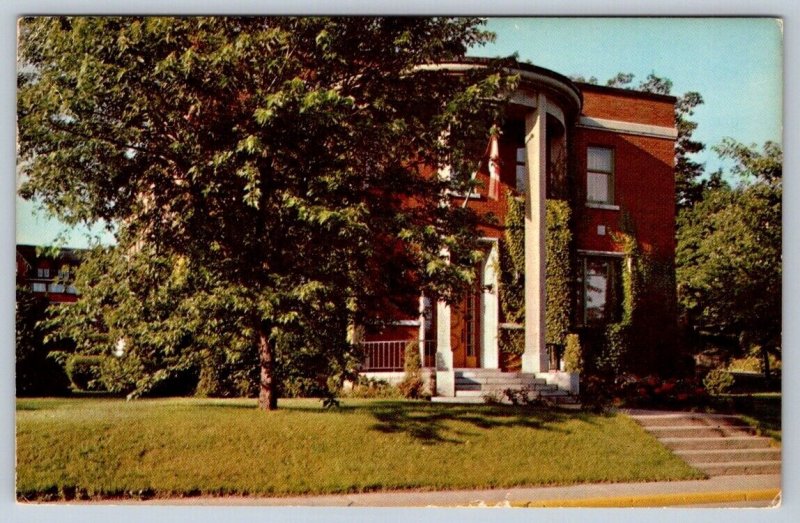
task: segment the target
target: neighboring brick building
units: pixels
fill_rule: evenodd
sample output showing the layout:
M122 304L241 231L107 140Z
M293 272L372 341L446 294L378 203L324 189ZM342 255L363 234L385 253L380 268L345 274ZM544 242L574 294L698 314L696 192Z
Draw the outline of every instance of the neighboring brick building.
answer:
M16 272L17 284L26 286L36 295L45 296L52 303L71 303L77 300L78 294L73 282L76 269L80 263L82 251L74 249L59 249L57 256L38 255L36 246L28 245L16 245Z
M622 246L616 244L612 236L624 227L634 230L640 249L654 259L673 263L675 250L674 150L677 133L674 118L674 97L572 82L558 73L530 65L520 64L514 72L522 79L508 109L501 135L482 167L476 176L483 186L475 194L453 197L460 204L464 201L479 214L492 213L497 221L480 228L487 254L480 268L480 282L459 305L450 306L420 298L420 319L401 319L381 333L367 333L365 370L381 372L388 378L402 368L402 349L410 339L422 342L425 366L436 366L438 395L453 396L456 391L455 369L472 368L495 369L501 368L498 334L502 319L498 299L498 239L504 235L508 194L526 197L525 242L525 325L515 326L525 330L525 352L521 359L522 370L561 384L559 374L552 369L544 341L544 261L545 199L552 198L566 200L571 206L575 273L575 329L616 321L615 288L625 255ZM480 65L480 60L463 63L443 64L436 67L457 72ZM490 170L496 169L493 183Z

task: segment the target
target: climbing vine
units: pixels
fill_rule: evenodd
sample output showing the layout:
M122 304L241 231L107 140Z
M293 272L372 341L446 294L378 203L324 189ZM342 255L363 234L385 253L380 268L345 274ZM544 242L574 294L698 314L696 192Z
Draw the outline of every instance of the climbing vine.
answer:
M612 238L621 247L625 257L621 273L621 308L620 321L608 324L605 330L603 348L597 360L597 368L617 375L626 371L637 371L650 372L660 367L659 359L670 360L673 353L669 344L675 340L674 274L669 263L658 259L641 249L636 237L635 231L627 216L623 216L621 231L613 234ZM636 358L630 357L635 346Z
M570 248L572 233L569 226L571 214L571 210L566 200L553 200L546 201L546 274L545 283L546 303L545 307L546 343L563 346L570 329L570 320L572 316L571 283L572 279Z
M525 284L524 279L525 262L524 241L524 200L513 196L510 193L507 199L508 205L506 217L506 228L504 236L499 243L499 264L500 304L506 322L513 323L523 323L525 314L524 291Z
M565 200L546 200L546 270L545 287L546 299L545 308L546 342L563 346L570 327L570 319L572 315L571 285L572 277L570 250L572 235L569 227L571 209ZM524 204L524 200L509 194L505 234L499 243L499 259L498 266L501 311L507 323L524 324L525 310L525 296ZM518 329L501 329L499 340L501 351L513 354L521 354L524 350L524 330Z

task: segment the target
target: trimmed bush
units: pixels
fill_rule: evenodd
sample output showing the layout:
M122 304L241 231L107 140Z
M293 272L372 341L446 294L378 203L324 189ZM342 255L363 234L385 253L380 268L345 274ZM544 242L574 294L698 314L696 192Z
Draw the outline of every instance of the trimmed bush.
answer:
M703 380L703 384L707 392L711 395L719 395L727 393L733 385L735 380L731 373L722 369L713 369L707 374Z
M516 329L500 328L499 331L498 341L500 352L506 353L519 356L524 353L524 329Z
M407 398L416 399L423 397L424 393L424 383L421 373L421 362L418 342L412 341L405 346L404 361L404 368L405 376L402 382L398 384L398 388L403 396Z
M567 335L565 339L565 348L563 357L564 365L564 370L567 372L583 372L583 360L582 349L579 335L573 333Z
M357 381L349 391L345 391L341 396L353 398L366 398L370 399L377 398L400 398L401 394L397 387L393 386L385 380L360 376Z
M102 358L98 371L99 373L98 378L108 392L119 394L126 394L136 388L137 382L144 374L144 368L140 359L132 354L128 353L120 357L116 357L110 356Z
M68 358L66 363L65 370L72 386L74 390L83 391L93 391L102 389L100 379L100 368L103 358L99 356L82 355L76 354Z

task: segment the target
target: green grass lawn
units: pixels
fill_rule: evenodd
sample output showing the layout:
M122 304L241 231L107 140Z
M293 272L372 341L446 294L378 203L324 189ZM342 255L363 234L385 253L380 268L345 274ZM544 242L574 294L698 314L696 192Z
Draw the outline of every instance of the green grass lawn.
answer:
M723 412L730 411L741 415L746 422L757 429L761 434L771 437L780 443L782 437L781 414L781 405L782 397L780 392L762 392L764 393L740 394L729 394L720 396L717 400L717 409Z
M457 406L404 401L344 400L340 409L324 410L318 400L282 400L278 412L262 412L255 409L255 400L158 399L127 402L114 399L61 399L17 399L17 490L19 499L55 499L77 497L220 495L278 495L334 493L397 489L450 489L607 482L691 479L703 477L661 446L657 441L624 415L599 415L575 412L543 411L507 406Z

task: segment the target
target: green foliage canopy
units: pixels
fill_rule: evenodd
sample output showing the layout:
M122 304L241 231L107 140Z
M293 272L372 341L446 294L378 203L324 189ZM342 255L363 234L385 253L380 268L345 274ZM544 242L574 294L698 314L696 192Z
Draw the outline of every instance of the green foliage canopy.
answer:
M249 345L259 347L262 404L274 405L274 342L286 333L338 334L332 344L338 348L347 323L368 323L406 306L420 292L450 300L475 278L473 266L479 255L474 232L476 217L469 210L444 204L446 190L467 191L473 170L491 126L515 80L503 74L501 61L457 75L421 65L462 59L469 47L492 40L477 18L195 18L43 17L21 22L18 107L19 155L24 181L20 194L38 200L52 213L68 223L105 221L116 226L119 254L115 261L118 280L137 300L106 295L107 314L100 319L134 339L152 337L138 318L143 309L162 310L160 302L141 302L170 267L158 267L182 260L201 275L190 292L162 295L171 310L191 312L189 319L210 318L196 311L224 309L226 321L237 323ZM175 313L151 331L167 341L142 345L163 353L154 360L175 358L185 363L181 333L194 324ZM224 338L200 346L237 353L244 349ZM429 172L449 164L452 176L445 181ZM138 250L142 270L122 271ZM149 256L155 265L151 274L144 259Z
M734 187L724 186L706 192L703 200L679 215L676 259L679 300L691 325L699 331L736 340L746 349L757 345L766 351L777 351L781 345L782 222L781 217L782 185L782 151L779 145L769 141L760 152L756 146L746 146L728 138L716 149L720 156L734 160L733 172L741 178Z

